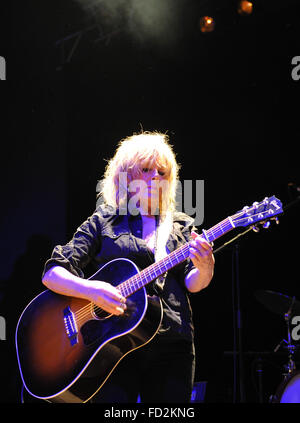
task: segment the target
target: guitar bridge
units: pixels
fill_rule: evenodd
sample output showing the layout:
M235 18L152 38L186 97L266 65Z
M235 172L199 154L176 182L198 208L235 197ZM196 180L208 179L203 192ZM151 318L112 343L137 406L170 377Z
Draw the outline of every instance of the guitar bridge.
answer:
M71 346L73 346L78 343L78 330L74 315L70 308L71 307L68 307L63 310L64 315L64 321L66 332L71 344Z

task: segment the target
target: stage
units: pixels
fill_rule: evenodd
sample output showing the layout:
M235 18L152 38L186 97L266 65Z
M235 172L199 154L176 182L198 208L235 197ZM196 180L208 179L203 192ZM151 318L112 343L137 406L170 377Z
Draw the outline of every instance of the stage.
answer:
M199 231L206 230L242 209L273 195L282 202L283 211L270 226L242 234L246 228L237 228L214 242L215 258L215 274L209 288L191 296L195 333L196 363L195 386L194 401L203 404L268 404L282 395L281 384L286 374L293 376L300 367L300 308L299 250L298 246L300 182L299 171L299 94L300 90L299 5L297 1L253 2L252 14L238 13L238 1L147 2L141 9L134 0L128 9L123 1L115 11L105 2L97 7L90 2L48 1L31 0L26 2L11 1L7 11L7 29L2 38L0 54L3 58L1 91L2 190L0 304L1 330L0 349L1 403L20 404L22 388L15 350L15 331L19 316L29 301L44 289L41 283L42 268L55 245L66 243L77 228L96 208L97 185L119 140L139 130L167 132L181 165L180 182L192 181L191 206L196 204L196 181L203 182L202 221L197 227ZM215 25L211 32L201 32L200 19L212 15Z

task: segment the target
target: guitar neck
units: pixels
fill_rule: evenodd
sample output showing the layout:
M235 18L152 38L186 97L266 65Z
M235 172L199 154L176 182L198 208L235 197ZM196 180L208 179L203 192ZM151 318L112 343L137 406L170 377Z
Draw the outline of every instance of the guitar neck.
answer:
M127 297L162 275L175 266L184 261L189 257L189 249L190 243L188 242L172 252L164 258L159 261L154 263L145 269L120 284L118 288L123 296ZM202 237L210 243L214 241L235 227L230 216L210 229L202 232Z

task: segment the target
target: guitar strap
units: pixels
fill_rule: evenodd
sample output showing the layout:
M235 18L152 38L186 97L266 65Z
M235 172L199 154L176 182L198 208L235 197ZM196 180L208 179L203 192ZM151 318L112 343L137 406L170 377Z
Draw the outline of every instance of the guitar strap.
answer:
M165 272L165 273L158 277L153 283L153 290L155 291L156 295L161 296L164 288L165 282L168 272ZM159 225L159 214L155 216L155 236L154 255L155 261L157 261L160 259L157 256L158 231Z

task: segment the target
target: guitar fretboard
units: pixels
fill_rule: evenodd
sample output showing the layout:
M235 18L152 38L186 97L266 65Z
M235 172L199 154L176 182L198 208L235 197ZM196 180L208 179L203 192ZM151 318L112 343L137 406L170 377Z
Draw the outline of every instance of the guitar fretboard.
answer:
M162 275L175 266L184 261L189 257L189 250L190 244L189 242L175 250L159 261L154 263L145 269L118 285L118 288L123 296L127 297ZM210 229L203 232L201 236L209 242L211 243L215 240L231 230L235 227L230 216Z

